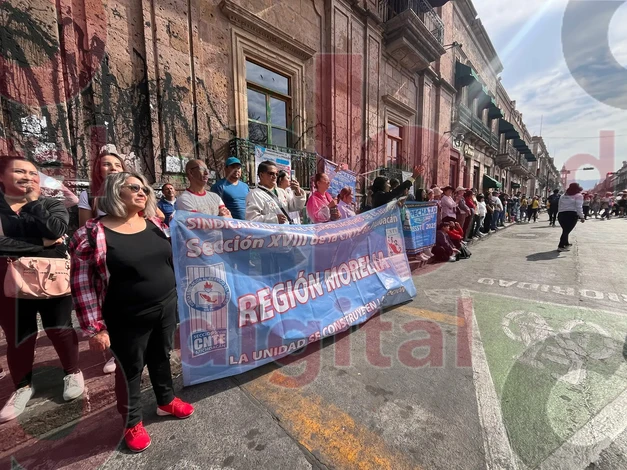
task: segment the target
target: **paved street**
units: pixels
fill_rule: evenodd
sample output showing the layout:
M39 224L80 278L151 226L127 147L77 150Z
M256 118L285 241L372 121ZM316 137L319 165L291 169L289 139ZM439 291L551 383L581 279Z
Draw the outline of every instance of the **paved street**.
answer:
M590 220L575 229L572 251L558 254L555 250L561 229L549 227L545 213L539 222L509 227L470 247L474 255L468 260L431 267L414 277L419 294L413 302L377 316L357 330L313 346L299 355L243 375L183 389L179 394L197 407L195 415L183 422L157 417L151 391L145 392L145 421L154 443L144 454L134 455L122 448L117 450L119 418L104 391L109 385L100 386L98 403L58 405L56 409L73 409L80 418L60 432L39 436L35 410L29 409L20 448L4 449L2 468L9 468L11 454L23 468L133 468L194 469L198 468L271 469L329 468L424 469L627 469L627 368L623 353L627 329L627 269L626 218L607 221ZM95 376L104 358L90 356ZM37 402L42 409L53 406L44 401ZM20 434L17 423L10 435Z

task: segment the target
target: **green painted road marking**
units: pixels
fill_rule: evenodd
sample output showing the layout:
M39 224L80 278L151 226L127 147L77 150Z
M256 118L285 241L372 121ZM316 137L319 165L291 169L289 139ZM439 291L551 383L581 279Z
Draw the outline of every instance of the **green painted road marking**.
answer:
M526 466L535 468L585 426L627 388L627 367L623 353L627 329L627 316L611 313L472 292L474 310L488 364L501 405L503 418L512 448ZM582 442L570 442L583 447L595 445L594 439L604 439L604 430L600 429Z

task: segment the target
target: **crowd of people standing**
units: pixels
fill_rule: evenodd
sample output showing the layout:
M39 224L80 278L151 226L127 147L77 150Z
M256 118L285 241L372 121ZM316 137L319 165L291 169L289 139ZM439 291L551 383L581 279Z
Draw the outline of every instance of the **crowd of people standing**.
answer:
M31 292L7 292L7 282L0 294L0 324L7 340L7 360L15 391L0 410L0 423L12 420L22 414L35 392L32 377L38 329L37 313L64 369L63 399L70 402L85 393L84 377L79 367L78 335L72 324L72 309L91 349L105 354L104 373L115 373L115 388L118 410L125 426L124 439L130 451L141 452L152 443L143 423L140 396L141 371L147 366L157 403L157 415L189 418L194 412L194 407L175 396L170 361L178 318L176 289L168 227L177 210L273 224L300 224L305 216L314 224L354 217L357 212L352 188L344 187L335 197L329 193L330 179L324 172L315 175L309 197L295 177L269 160L257 165L257 185L251 189L242 179L242 162L234 156L225 160L225 176L207 189L210 172L204 160L189 159L184 170L189 186L178 195L172 183L162 185L160 200L143 175L129 170L115 147L107 144L93 161L90 188L78 197L79 228L70 239L67 202L42 195L39 172L32 162L18 157L0 157L0 278L16 275L15 260L36 264L37 269L58 269L60 274L47 285L31 286ZM392 181L382 175L374 179L366 209L405 199L434 202L438 208L436 245L421 256L439 261L455 261L470 258L469 241L499 230L508 222L536 221L542 203L538 197L528 198L520 193L510 196L497 190L480 193L474 189L446 186L409 192L424 169L417 167L406 181ZM580 189L571 186L564 196L548 198L552 225L557 219L564 230L558 249L568 252L568 236L578 221L592 215L610 219L611 213L624 217L627 192L620 198L583 196ZM290 262L262 251L261 266L263 275L279 274ZM253 264L248 252L235 259L234 268L246 276Z

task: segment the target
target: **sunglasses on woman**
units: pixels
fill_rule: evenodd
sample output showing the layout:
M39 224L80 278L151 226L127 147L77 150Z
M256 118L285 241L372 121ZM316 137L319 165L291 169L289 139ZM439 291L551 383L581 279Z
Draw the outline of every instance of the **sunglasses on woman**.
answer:
M137 184L126 184L121 186L123 187L121 188L127 188L133 193L137 193L141 190L145 193L143 194L147 194L150 192L150 188L146 186L142 186Z

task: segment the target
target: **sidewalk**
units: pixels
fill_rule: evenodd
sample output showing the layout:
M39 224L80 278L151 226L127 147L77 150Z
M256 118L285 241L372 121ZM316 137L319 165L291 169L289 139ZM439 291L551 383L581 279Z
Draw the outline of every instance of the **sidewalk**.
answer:
M418 256L414 255L414 256L409 257L409 261L411 272L415 274L421 270L429 266L434 264L431 259L427 260L423 260ZM512 226L521 225L521 224L505 222L503 227L499 227L498 231L492 232L492 231L477 240L471 238L467 243L469 247L477 243L488 240L491 236L499 233L508 228Z
M79 422L84 423L104 409L115 404L114 381L115 374L103 374L103 367L108 358L104 353L90 351L87 338L83 338L79 331L79 366L85 378L85 392L83 396L71 402L65 402L62 397L64 375L60 361L50 341L43 331L40 331L37 342L36 353L33 371L33 383L35 394L22 415L17 419L0 425L0 462L9 454L13 455L16 450L27 446L34 441L40 440L66 426ZM0 407L4 404L14 390L6 359L7 344L3 337L0 341L0 364L8 375L0 381ZM179 353L175 351L171 360L173 377L180 375ZM142 390L150 388L149 378L146 369L142 378ZM117 418L117 412L114 406L111 415Z

